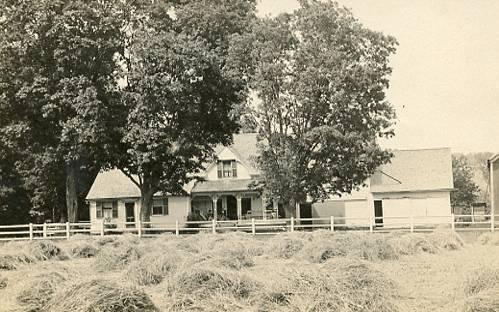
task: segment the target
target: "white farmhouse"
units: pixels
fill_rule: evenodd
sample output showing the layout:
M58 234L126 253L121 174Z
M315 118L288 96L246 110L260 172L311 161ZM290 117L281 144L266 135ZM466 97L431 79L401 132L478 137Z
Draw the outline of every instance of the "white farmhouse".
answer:
M295 210L295 217L308 218L323 218L336 217L338 223L363 224L376 216L376 220L387 225L397 223L397 217L426 217L432 217L436 223L451 215L450 192L453 188L451 152L447 147L440 149L406 150L395 151L391 163L380 167L372 177L366 182L366 186L350 194L337 198L332 198L323 202L303 204ZM282 204L277 200L262 198L260 192L251 186L260 173L253 163L257 152L256 143L256 134L239 134L234 136L234 144L228 147L219 146L216 150L217 162L207 165L203 182L193 182L185 186L186 196L172 196L159 193L155 195L151 218L152 228L156 224L174 224L177 220L181 225L186 221L189 214L193 213L207 220L214 219L234 220L239 223L252 218L259 219L272 219L283 218ZM95 230L99 227L103 219L116 224L118 228L135 226L124 222L134 222L138 220L140 209L140 190L119 169L99 173L87 196L90 205L90 219Z

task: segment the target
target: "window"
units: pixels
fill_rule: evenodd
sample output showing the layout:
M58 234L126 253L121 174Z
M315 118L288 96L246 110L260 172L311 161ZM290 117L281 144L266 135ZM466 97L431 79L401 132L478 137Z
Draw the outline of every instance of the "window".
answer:
M168 205L168 198L164 198L162 199L154 199L152 210L152 215L155 216L167 215L169 214Z
M102 202L97 202L96 205L96 215L97 219L101 219L104 218L109 219L114 218L118 218L118 205L117 201L106 201Z
M103 217L102 203L100 202L96 202L96 215L97 219L102 219Z
M243 216L247 215L251 210L251 198L242 198L241 201L241 212Z
M232 160L230 161L219 161L218 164L218 178L229 178L231 177L236 178L237 176L237 162Z

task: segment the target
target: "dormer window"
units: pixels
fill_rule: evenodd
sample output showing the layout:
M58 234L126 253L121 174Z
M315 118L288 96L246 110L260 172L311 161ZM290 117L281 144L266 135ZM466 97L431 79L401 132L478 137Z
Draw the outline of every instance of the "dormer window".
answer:
M234 160L226 160L222 161L218 161L218 178L236 178L237 176L237 162Z

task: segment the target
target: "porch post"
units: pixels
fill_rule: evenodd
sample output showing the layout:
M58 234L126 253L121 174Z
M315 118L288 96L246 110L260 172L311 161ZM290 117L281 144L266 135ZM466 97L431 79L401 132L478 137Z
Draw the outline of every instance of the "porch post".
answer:
M261 198L262 200L262 216L263 220L266 220L267 218L266 214L267 210L266 208L267 204L267 198L266 196L262 194Z
M238 220L241 220L242 218L242 198L240 194L238 194L236 195L237 209L237 214Z
M276 219L280 218L279 217L278 204L279 200L277 198L273 198L273 210L275 211L276 215Z
M212 198L212 202L213 220L215 220L216 221L218 216L217 209L217 205L218 197L219 196L215 195L210 198Z

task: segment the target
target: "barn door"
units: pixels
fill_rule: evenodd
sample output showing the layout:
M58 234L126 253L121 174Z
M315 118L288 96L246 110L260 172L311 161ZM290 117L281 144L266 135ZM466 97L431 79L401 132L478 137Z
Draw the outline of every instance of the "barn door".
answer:
M382 200L375 200L374 203L374 213L376 220L375 218L375 223L377 227L382 227L383 225L383 213Z

